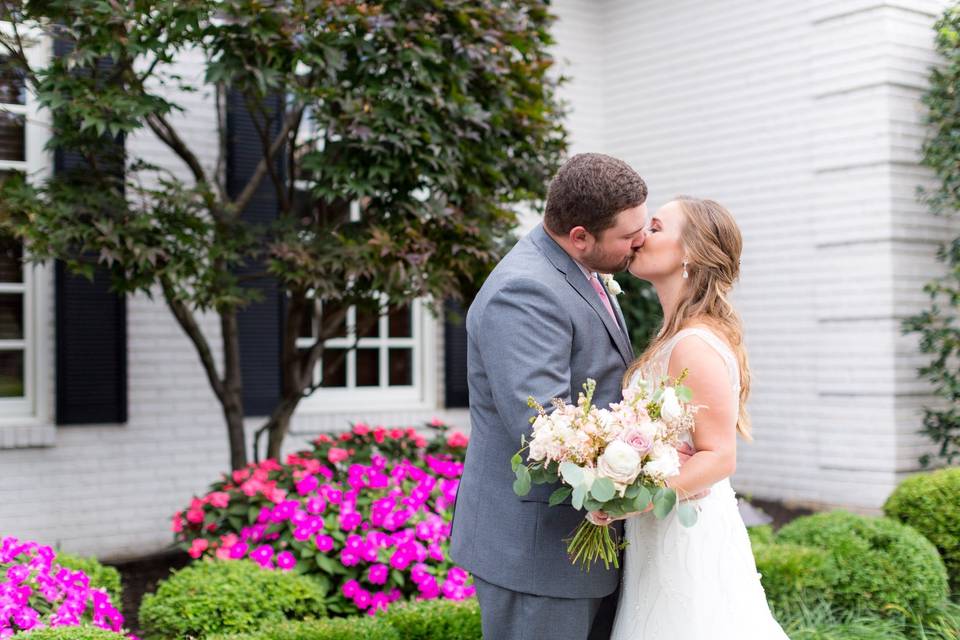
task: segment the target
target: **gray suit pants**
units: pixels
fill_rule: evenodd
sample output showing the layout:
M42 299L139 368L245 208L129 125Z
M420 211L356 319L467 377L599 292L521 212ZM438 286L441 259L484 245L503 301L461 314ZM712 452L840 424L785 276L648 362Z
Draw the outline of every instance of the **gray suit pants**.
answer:
M483 639L488 640L588 640L609 638L612 620L600 620L596 617L605 603L605 617L612 616L611 598L587 598L571 599L547 597L513 591L494 585L474 576L474 583L481 611Z

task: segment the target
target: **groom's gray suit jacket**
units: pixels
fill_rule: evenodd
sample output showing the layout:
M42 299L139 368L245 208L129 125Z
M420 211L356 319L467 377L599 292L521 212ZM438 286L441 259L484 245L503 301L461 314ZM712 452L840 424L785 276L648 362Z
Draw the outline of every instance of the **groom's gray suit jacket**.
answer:
M550 507L547 500L557 485L535 485L523 499L514 494L510 459L520 446L521 434L529 434L533 412L526 404L530 394L546 407L554 396L575 401L587 377L597 380L595 403L602 407L621 399L621 380L634 355L617 304L610 295L620 326L612 318L578 266L540 225L516 245L491 273L467 313L471 437L458 493L453 524L451 554L453 560L482 579L509 590L560 598L601 598L616 589L619 573L595 564L589 573L570 563L564 539L569 538L586 514L566 504Z

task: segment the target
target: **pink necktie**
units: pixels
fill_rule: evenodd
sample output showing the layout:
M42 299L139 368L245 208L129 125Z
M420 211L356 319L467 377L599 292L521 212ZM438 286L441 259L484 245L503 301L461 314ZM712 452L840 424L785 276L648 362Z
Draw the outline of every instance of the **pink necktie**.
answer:
M603 304L615 324L619 329L619 325L611 304L607 295L596 274L592 274L590 281L592 286L599 296Z

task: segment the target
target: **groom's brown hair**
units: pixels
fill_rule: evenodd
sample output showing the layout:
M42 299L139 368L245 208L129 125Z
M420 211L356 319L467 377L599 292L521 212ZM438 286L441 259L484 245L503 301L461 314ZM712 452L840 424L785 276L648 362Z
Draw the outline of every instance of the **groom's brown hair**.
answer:
M544 221L545 227L554 234L565 235L575 226L582 226L594 236L613 226L617 215L623 210L638 206L645 202L648 191L644 180L624 161L600 153L584 153L573 156L561 167L549 186Z

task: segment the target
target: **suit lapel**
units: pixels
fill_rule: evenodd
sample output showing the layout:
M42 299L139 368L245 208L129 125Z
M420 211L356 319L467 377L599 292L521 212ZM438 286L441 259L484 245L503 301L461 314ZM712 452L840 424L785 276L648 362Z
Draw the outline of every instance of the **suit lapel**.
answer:
M588 282L581 270L573 260L546 232L541 224L531 232L532 240L543 251L545 255L557 269L564 273L567 281L580 296L591 306L602 322L617 348L619 354L628 366L634 358L632 347L626 334L616 323L607 311L597 293ZM614 307L622 320L618 305L613 303Z
M627 337L626 341L630 351L631 359L635 358L635 353L627 329L624 315L620 306L617 300L617 296L612 295L601 278L601 284L606 292L614 310L617 316L622 333Z

